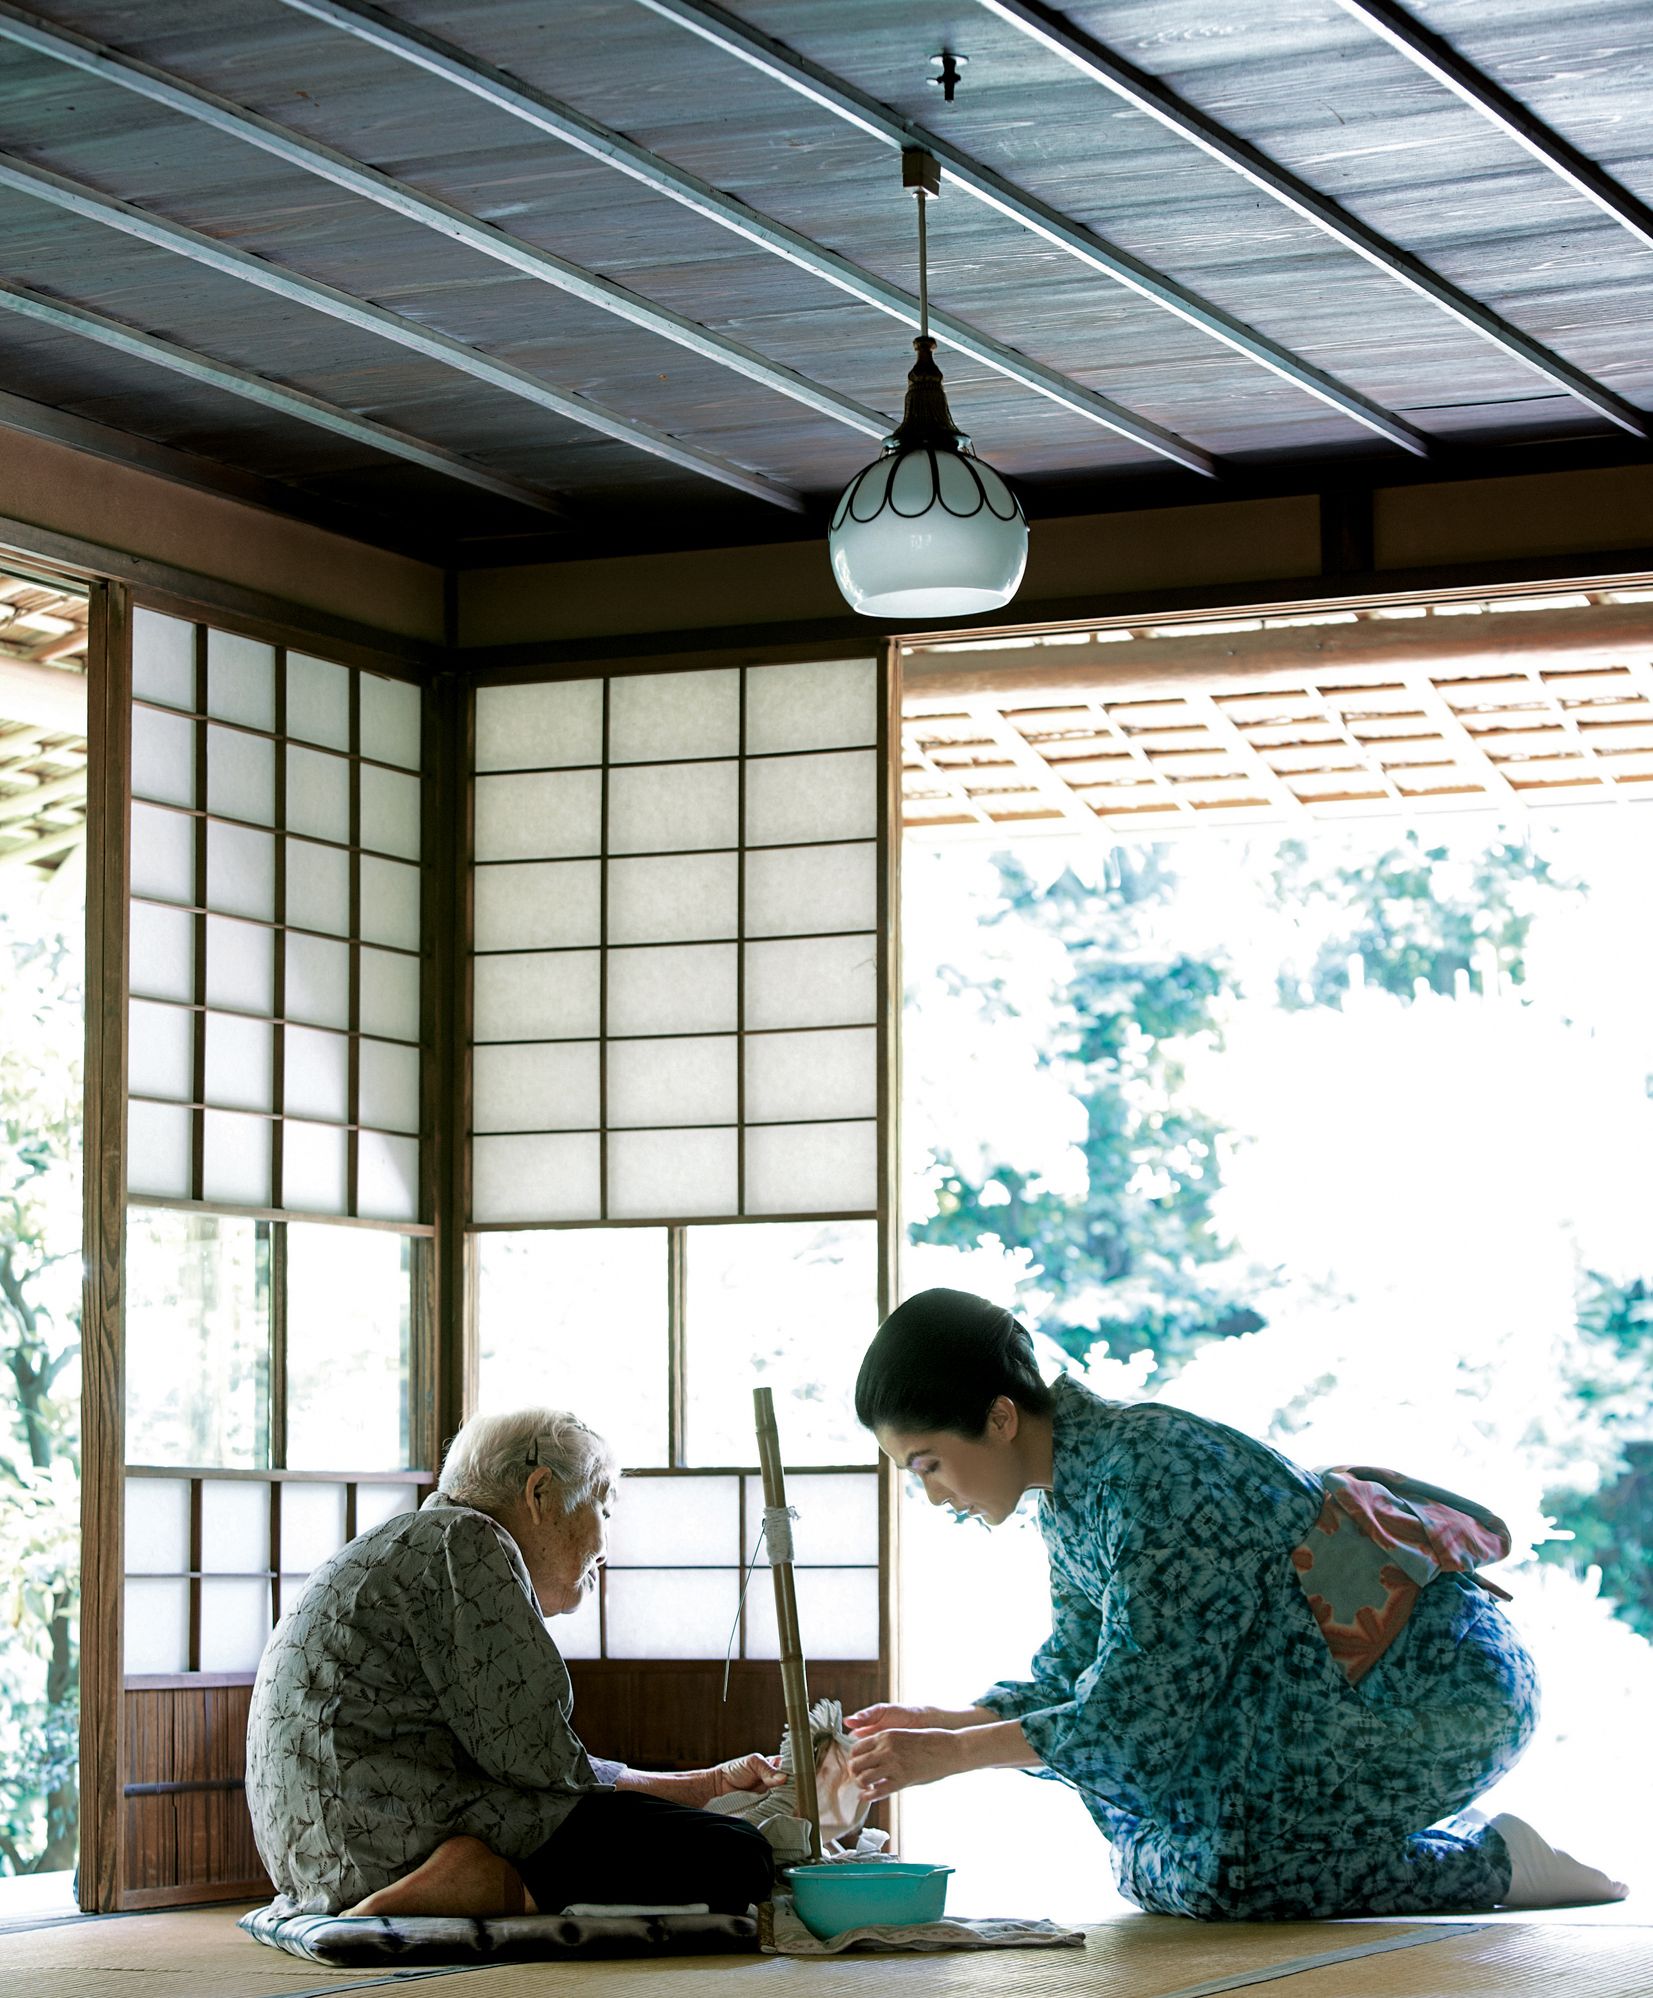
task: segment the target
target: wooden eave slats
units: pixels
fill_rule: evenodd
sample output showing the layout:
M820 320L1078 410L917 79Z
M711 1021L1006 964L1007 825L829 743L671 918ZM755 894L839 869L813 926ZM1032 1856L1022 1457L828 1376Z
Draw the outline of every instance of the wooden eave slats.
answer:
M78 704L57 699L52 681L40 677L53 671L68 676L85 671L88 613L86 597L22 578L0 575L0 870L21 865L49 875L85 840L87 745L84 727L65 728L66 710Z
M1110 680L1104 670L1064 699L1017 697L1013 665L996 695L979 686L961 696L928 691L922 672L909 682L904 723L905 823L910 831L986 837L999 827L1070 829L1076 821L1103 834L1160 837L1193 824L1261 824L1452 807L1543 809L1565 802L1653 802L1653 627L1616 660L1548 661L1535 649L1525 670L1512 671L1497 650L1496 618L1486 618L1486 661L1431 659L1434 632L1414 633L1415 663L1304 672L1295 684L1248 689L1243 671L1193 676L1160 697ZM1556 647L1589 646L1589 610L1556 620ZM1150 674L1157 640L1145 635L1129 649L1147 657L1127 670L1110 646L1108 667Z

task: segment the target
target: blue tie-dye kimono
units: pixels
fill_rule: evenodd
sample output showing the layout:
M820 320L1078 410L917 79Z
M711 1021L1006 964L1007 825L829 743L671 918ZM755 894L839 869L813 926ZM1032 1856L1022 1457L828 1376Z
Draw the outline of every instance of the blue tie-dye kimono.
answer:
M1053 1588L1053 1634L1033 1661L1031 1681L999 1683L977 1703L1021 1725L1048 1772L1076 1786L1111 1846L1119 1889L1144 1909L1203 1917L1319 1919L1356 1911L1396 1914L1493 1907L1509 1890L1510 1862L1501 1837L1484 1827L1426 1830L1466 1805L1514 1764L1536 1725L1537 1689L1534 1667L1496 1604L1464 1576L1442 1575L1424 1591L1399 1637L1356 1687L1347 1682L1315 1621L1291 1558L1324 1502L1319 1478L1242 1433L1163 1404L1111 1404L1066 1377L1056 1384L1053 1488L1039 1504Z

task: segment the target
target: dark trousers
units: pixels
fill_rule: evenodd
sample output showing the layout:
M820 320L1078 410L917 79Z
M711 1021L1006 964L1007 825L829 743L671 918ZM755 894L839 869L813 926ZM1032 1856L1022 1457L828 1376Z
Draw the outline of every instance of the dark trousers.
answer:
M693 1809L634 1791L592 1793L582 1798L552 1836L517 1868L541 1913L555 1913L571 1903L707 1904L714 1913L741 1913L770 1896L774 1878L772 1848L759 1830L739 1819Z

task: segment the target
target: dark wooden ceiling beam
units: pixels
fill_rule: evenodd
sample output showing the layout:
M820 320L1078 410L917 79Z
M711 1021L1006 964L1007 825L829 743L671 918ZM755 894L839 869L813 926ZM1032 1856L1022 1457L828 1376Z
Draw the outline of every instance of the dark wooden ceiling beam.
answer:
M1339 6L1480 114L1573 189L1633 235L1644 247L1653 248L1653 210L1445 41L1400 7L1383 0L1336 0Z
M0 309L85 339L358 443L523 506L566 518L563 499L493 472L471 460L318 398L86 309L51 298L23 286L0 280Z
M945 175L984 205L1352 419L1355 423L1416 455L1428 455L1431 441L1402 417L1327 373L978 161L959 148L707 0L636 0L637 4L673 22L859 130L897 149L919 147L935 155Z
M334 27L471 93L538 131L631 178L758 247L818 277L909 327L920 324L919 303L913 294L753 208L586 115L427 32L357 0L282 0L282 4ZM931 308L930 327L949 345L1023 387L1188 469L1216 477L1217 460L1198 446L954 316ZM11 11L0 5L0 22Z
M1086 77L1188 141L1262 191L1517 360L1523 362L1631 435L1644 438L1653 433L1648 415L1459 288L1420 259L1365 224L1349 211L1173 92L1168 86L1069 22L1039 0L978 0L978 4ZM1373 11L1357 0L1350 10L1366 14Z
M731 340L598 276L261 115L162 70L7 4L0 4L0 38L133 93L253 146L603 310L626 319L873 437L885 434L890 419ZM566 417L625 444L791 510L802 509L802 499L781 484L566 390Z
M618 414L575 392L556 389L529 372L407 318L43 168L0 154L0 185L108 227L411 350L552 413L749 494L802 512L804 503L800 495L645 423Z

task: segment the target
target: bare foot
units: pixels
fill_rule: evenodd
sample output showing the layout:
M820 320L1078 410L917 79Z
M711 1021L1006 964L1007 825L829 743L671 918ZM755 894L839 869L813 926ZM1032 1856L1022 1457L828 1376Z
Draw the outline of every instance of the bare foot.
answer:
M532 1914L539 1912L515 1868L480 1840L468 1835L447 1839L418 1868L343 1912L350 1916L398 1916L440 1915L482 1918Z

